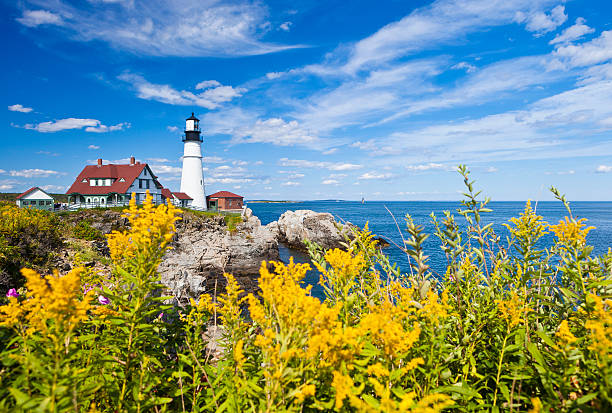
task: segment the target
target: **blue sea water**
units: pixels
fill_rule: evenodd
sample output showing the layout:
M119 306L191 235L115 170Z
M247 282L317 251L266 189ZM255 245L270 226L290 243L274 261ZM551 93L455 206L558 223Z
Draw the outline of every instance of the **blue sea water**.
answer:
M368 223L372 232L402 246L402 238L394 219L396 219L400 229L406 237L404 216L409 213L417 225L423 225L425 232L431 235L425 243L426 253L430 258L429 264L434 274L445 274L446 259L440 247L439 241L433 234L434 229L429 215L432 211L441 219L445 210L453 212L459 225L465 225L465 220L455 212L461 205L457 202L410 201L406 202L388 201L359 202L347 201L306 201L293 203L248 203L248 206L264 225L277 220L284 211L305 209L331 213L337 220L350 222L360 227ZM588 219L587 225L597 227L587 236L587 242L594 247L593 254L598 255L605 253L612 244L612 202L571 202L571 208L575 217ZM523 211L525 206L525 202L491 202L489 205L493 212L483 214L482 224L492 223L495 231L504 240L508 233L503 224ZM541 216L549 223L557 223L567 214L562 202L540 202L532 205ZM408 260L405 253L392 244L384 250L403 271L408 271ZM285 262L292 255L297 262L309 262L308 257L304 254L281 247L281 257ZM313 285L313 295L322 297L322 291L318 283L318 273L312 271L306 278L306 283ZM553 236L549 234L542 239L542 246L552 246Z

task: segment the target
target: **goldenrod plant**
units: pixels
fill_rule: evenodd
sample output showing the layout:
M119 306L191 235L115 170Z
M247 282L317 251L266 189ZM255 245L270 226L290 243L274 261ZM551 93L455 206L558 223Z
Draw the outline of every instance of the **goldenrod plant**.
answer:
M0 375L0 411L202 412L278 412L329 411L352 412L440 412L444 411L531 412L600 412L612 410L612 252L595 258L586 240L591 227L573 215L568 201L554 188L552 192L567 209L568 216L558 223L546 223L529 201L521 214L507 223L504 239L487 220L489 199L481 200L466 167L459 168L467 189L457 217L448 210L440 217L432 215L434 234L448 259L445 274L432 274L424 242L429 235L407 215L403 249L411 263L404 273L388 259L367 227L346 237L344 248L327 250L308 242L312 264L271 262L260 265L258 294L246 294L232 275L226 273L224 293L193 298L186 308L172 307L170 297L163 297L157 266L171 244L179 211L169 204L155 207L149 197L141 209L132 203L125 213L131 222L128 230L107 236L113 264L113 275L102 277L92 270L78 268L65 275L42 276L24 268L25 289L11 289L0 309L1 370ZM302 282L308 270L318 269L325 299L315 298Z

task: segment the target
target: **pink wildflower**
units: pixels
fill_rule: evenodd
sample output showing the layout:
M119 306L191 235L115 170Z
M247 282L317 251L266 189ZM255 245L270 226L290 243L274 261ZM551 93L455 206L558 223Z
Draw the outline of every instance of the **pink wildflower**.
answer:
M107 305L110 304L110 300L102 295L99 295L98 298L99 303L103 305Z
M7 297L15 297L15 298L19 297L19 295L15 288L10 288L6 294Z

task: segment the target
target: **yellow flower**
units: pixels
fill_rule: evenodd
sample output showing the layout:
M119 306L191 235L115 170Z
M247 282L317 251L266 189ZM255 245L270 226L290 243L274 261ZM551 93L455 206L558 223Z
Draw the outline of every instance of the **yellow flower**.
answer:
M596 227L588 227L583 223L587 220L584 218L577 220L571 220L567 217L565 217L565 221L561 220L558 225L550 225L549 227L551 230L557 237L559 243L571 247L578 247L585 244L587 234Z
M510 298L506 300L496 300L498 306L498 310L501 316L508 324L509 328L513 327L524 321L524 316L526 311L526 307L522 300L515 291L513 291Z
M243 351L243 346L244 344L242 339L236 343L234 350L234 360L236 363L236 368L241 369L245 361L245 357Z
M333 374L332 386L335 390L336 394L335 401L335 409L337 410L341 409L343 405L344 399L348 397L350 399L352 395L352 391L354 383L351 377L343 374L337 371L334 371Z
M306 384L301 387L295 395L296 401L299 403L303 403L303 401L307 398L315 395L316 388L314 384Z
M585 326L590 332L591 343L588 348L598 354L598 363L601 365L607 365L612 357L612 311L609 310L612 306L612 300L608 299L604 300L599 296L592 294L588 294L587 298L587 302L593 302L594 308L591 318L585 322Z
M560 324L556 336L563 344L565 346L569 345L575 342L577 339L571 332L569 328L567 320L563 320Z
M524 211L520 214L518 218L514 217L509 220L513 226L507 224L503 224L511 233L514 237L518 239L521 244L532 244L547 233L546 229L548 225L541 216L537 215L531 206L531 203L528 199Z
M57 331L70 332L81 322L87 318L87 312L91 307L92 292L81 299L80 276L83 268L75 268L63 277L56 272L54 275L43 278L33 270L27 269L22 269L22 273L26 279L27 298L21 302L16 299L10 299L9 304L0 307L0 324L8 326L12 326L22 321L26 323L29 333L39 332L47 334L51 328Z
M367 368L367 372L368 374L373 375L377 377L388 377L390 373L388 369L384 367L381 363L375 363L377 364L369 365Z
M165 205L154 206L152 197L147 190L146 198L141 209L136 205L135 196L130 200L129 207L123 214L130 220L130 229L122 232L114 231L107 236L108 244L112 261L117 265L127 264L131 258L138 256L146 261L151 261L151 265L156 267L159 263L164 251L173 237L176 230L175 222L181 218L176 215L180 212L170 201Z
M531 399L532 404L532 408L527 412L529 413L540 413L542 410L542 404L539 398L536 397Z

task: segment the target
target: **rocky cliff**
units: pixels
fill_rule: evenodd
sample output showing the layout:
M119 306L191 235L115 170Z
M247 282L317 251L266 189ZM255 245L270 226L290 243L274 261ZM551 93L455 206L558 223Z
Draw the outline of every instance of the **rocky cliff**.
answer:
M305 210L287 211L276 221L264 226L248 207L235 228L228 226L223 216L197 213L187 211L177 223L177 233L159 268L163 283L168 287L168 294L174 296L176 303L182 304L205 293L214 295L225 290L225 273L233 274L246 292L256 292L258 275L261 263L280 260L278 244L283 243L292 249L305 250L304 240L314 241L326 248L342 247L345 232L350 230L348 226L341 228L331 214ZM101 263L109 253L103 235L115 230L124 230L130 224L118 210L84 210L71 213L65 213L60 216L72 229L87 221L87 238L69 240L72 249L89 250L87 265L94 266L96 271L101 272L110 270ZM68 271L77 251L64 251L56 266Z

